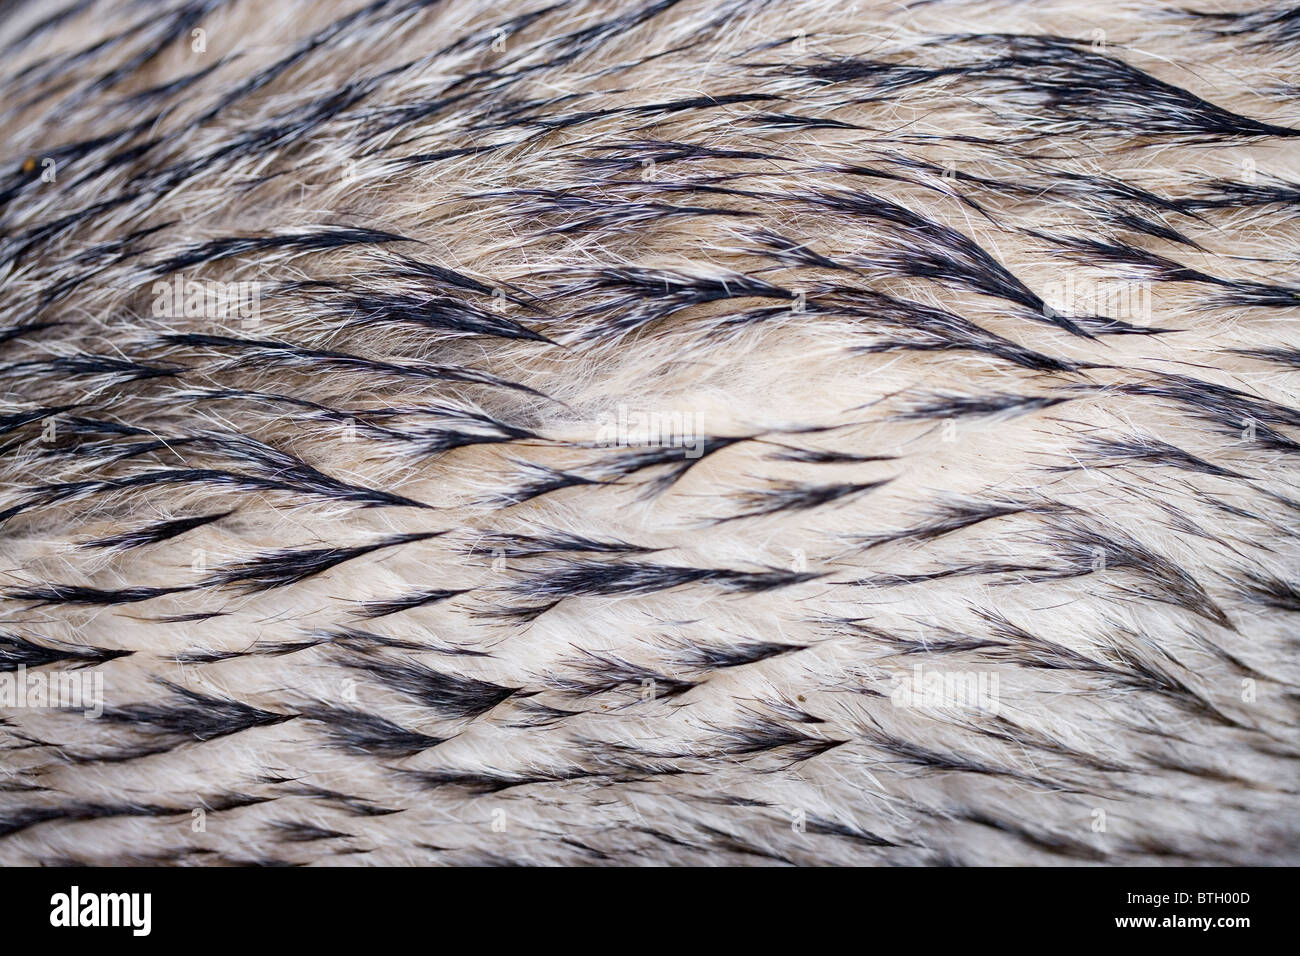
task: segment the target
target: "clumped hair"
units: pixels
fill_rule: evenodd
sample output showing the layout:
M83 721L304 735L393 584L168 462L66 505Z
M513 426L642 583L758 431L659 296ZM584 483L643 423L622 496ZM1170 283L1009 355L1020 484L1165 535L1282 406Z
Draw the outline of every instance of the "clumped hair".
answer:
M816 0L163 0L26 0L0 13L0 117L9 157L0 185L0 864L1230 864L1299 862L1300 614L1300 129L1296 13L1283 4L1210 13L1147 0L1107 8L1081 1L822 4ZM102 698L65 700L73 678Z

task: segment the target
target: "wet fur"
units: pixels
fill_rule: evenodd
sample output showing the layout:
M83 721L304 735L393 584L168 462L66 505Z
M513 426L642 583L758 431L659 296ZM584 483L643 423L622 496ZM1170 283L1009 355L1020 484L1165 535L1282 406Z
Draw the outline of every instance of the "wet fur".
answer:
M1299 369L1300 15L1286 4L1183 8L1156 2L777 3L760 0L392 0L19 3L0 21L5 169L0 172L0 534L0 671L94 669L104 677L104 714L21 708L0 713L0 863L233 864L1236 864L1298 861ZM899 706L895 689L916 667L997 677L998 708ZM258 316L156 314L157 288L179 275L204 283L259 283ZM1113 311L1048 292L1100 283L1141 289L1149 308ZM651 441L609 428L630 413L693 426Z

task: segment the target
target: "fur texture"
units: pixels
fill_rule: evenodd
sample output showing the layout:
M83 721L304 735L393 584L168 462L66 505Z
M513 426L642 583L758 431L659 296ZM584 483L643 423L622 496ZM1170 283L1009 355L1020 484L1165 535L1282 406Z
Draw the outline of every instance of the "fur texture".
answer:
M1162 3L687 0L170 0L19 3L0 23L6 169L0 176L1 675L29 694L0 713L0 863L1219 864L1298 862L1299 363L1300 7L1231 3L1184 9ZM102 679L102 715L29 691L55 675Z

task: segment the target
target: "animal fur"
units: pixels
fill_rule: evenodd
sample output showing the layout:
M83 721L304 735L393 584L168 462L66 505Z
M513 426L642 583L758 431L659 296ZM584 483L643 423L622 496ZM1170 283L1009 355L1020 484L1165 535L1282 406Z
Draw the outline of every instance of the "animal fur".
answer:
M16 3L0 22L6 171L0 176L0 519L0 677L102 679L102 715L54 698L0 715L0 862L8 864L1228 864L1300 862L1298 613L1300 609L1300 150L1300 9L1283 4L760 0L170 0Z

